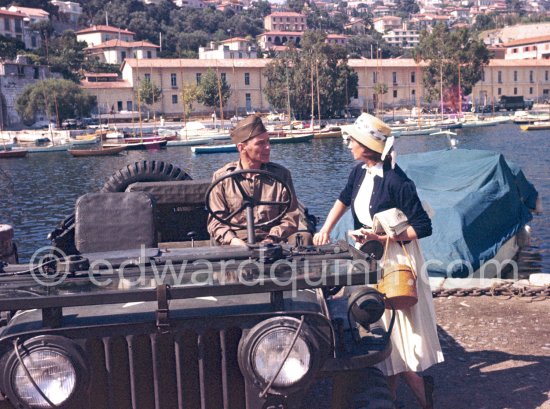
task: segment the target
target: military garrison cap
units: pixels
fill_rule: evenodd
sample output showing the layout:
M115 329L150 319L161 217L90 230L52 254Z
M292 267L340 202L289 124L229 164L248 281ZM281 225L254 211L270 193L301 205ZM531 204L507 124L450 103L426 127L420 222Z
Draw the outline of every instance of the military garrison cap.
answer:
M231 132L230 134L232 141L236 144L244 142L249 139L264 133L267 131L261 119L258 115L253 114L238 122L235 128Z

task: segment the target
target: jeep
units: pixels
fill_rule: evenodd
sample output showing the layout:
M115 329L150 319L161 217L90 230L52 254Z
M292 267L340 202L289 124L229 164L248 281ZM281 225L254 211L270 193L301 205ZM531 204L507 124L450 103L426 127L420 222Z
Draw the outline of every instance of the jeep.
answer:
M393 408L393 404L382 373L374 366L390 354L389 338L394 320L386 331L378 321L385 309L384 296L371 286L379 277L376 261L380 256L378 247L357 249L344 242L322 246L306 246L300 237L315 230L315 220L302 205L301 230L292 244L256 244L251 228L247 246L216 246L211 244L205 225L210 210L208 195L218 182L194 181L182 170L165 162L144 161L129 165L110 178L99 192L85 194L77 200L74 212L51 233L52 247L26 263L0 263L0 408L120 409L125 408L279 409L290 408ZM249 226L255 226L251 210L261 202L243 193L243 211L247 212ZM350 298L332 297L341 286L349 286ZM289 203L274 203L284 215ZM275 183L284 183L268 173Z

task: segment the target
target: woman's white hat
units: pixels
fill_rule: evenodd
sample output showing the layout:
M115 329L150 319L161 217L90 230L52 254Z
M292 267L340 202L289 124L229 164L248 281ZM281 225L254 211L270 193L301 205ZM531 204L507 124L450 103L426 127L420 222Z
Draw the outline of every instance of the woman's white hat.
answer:
M362 113L352 125L342 127L342 132L368 148L383 155L383 158L392 146L387 146L389 141L393 146L393 137L391 137L391 128L381 120L367 113Z

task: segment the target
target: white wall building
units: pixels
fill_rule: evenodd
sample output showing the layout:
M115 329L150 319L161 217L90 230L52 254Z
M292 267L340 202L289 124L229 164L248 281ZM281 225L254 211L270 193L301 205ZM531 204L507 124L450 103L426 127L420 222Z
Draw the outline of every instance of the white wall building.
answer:
M75 32L78 41L85 41L89 47L95 46L110 40L114 39L127 42L133 42L135 33L124 29L105 25L94 25L94 26Z
M66 21L73 24L78 24L79 20L82 15L82 6L78 3L69 1L51 0L50 3L51 4L58 7L60 15L64 17Z
M250 42L243 38L235 37L237 38L232 38L219 42L221 43L211 42L207 47L199 47L199 59L207 59L211 60L216 59L244 59L257 58L257 53L255 47L251 46Z

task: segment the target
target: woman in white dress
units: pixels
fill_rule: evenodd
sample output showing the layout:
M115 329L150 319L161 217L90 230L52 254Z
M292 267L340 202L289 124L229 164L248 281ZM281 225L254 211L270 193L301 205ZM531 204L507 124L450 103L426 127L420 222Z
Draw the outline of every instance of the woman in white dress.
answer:
M385 244L388 236L372 233L372 218L376 213L397 207L406 215L409 223L408 228L397 236L391 237L385 256L385 263L411 264L418 277L417 282L418 302L412 307L396 311L396 321L391 336L392 354L378 366L387 377L389 387L395 400L398 377L402 377L411 389L424 409L433 409L433 379L429 376L421 376L417 374L444 360L438 338L432 296L426 271L422 268L424 260L420 250L418 239L431 235L431 222L417 195L415 185L395 163L395 157L392 153L393 139L390 128L382 121L364 112L354 124L344 129L350 137L350 150L355 160L361 161L351 172L347 183L330 211L322 228L314 237L314 244L319 245L330 242L330 234L337 222L351 205L355 226L361 233L353 237L359 242L377 240ZM387 329L391 316L391 312L387 310L382 319ZM411 262L403 252L401 244L405 246Z

